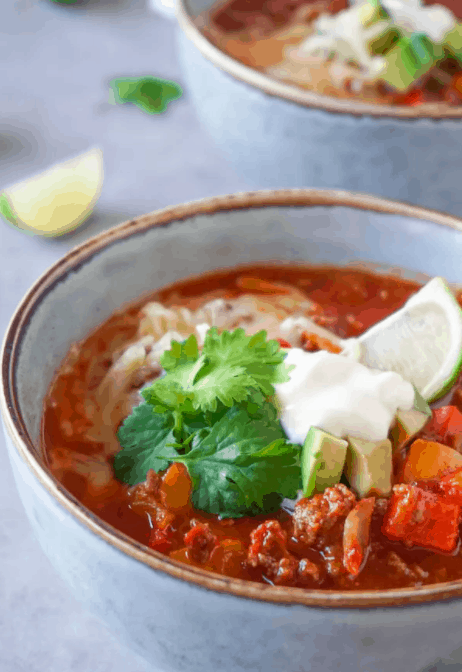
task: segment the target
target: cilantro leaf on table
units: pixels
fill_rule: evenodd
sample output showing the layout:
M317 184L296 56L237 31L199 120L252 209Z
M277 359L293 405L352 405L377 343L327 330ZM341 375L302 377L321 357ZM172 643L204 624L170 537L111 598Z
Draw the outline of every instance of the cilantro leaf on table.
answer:
M222 418L209 429L203 429L193 435L188 452L177 456L174 460L185 463L193 483L192 503L196 508L225 517L237 517L256 514L275 510L284 497L295 498L300 480L300 465L299 460L300 446L288 443L271 404L267 403L257 417L252 417L245 408L235 407L228 410Z
M165 415L156 413L150 405L144 403L134 408L131 415L125 420L118 432L118 439L123 448L115 457L113 466L117 478L123 482L133 485L145 480L148 470L152 468L157 472L164 470L178 457L177 450L168 444L174 444L176 440L173 431L173 423L171 418ZM158 457L161 453L163 457Z
M134 104L144 111L150 114L159 114L165 111L170 102L181 97L183 92L181 87L175 82L154 77L146 76L148 77L130 77L113 79L110 83L112 98L114 103L124 103L129 102Z
M266 340L266 332L262 331L252 336L247 336L243 329L237 329L232 332L223 331L220 335L216 328L210 328L206 335L202 351L199 355L196 338L191 335L183 345L173 341L171 350L164 354L161 363L168 373L143 391L143 397L160 411L169 409L187 413L198 411L208 411L215 412L219 404L230 407L245 400L249 395L251 390L258 390L268 396L274 394L274 384L288 380L287 369L284 364L285 353L281 350L277 341Z

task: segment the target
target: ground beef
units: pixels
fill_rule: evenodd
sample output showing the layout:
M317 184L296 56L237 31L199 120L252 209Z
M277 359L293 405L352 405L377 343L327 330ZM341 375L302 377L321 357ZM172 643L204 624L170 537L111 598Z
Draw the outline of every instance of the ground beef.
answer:
M317 565L306 558L299 560L289 553L287 549L287 534L281 527L278 521L272 520L261 524L251 533L251 543L248 550L247 561L251 567L261 567L264 571L265 576L277 585L285 585L301 581L306 584L320 582L321 572Z
M338 484L325 490L323 494L319 494L312 497L302 499L296 504L293 516L294 526L294 537L308 546L312 546L317 540L334 527L337 521L345 518L355 505L356 501L355 495L343 484Z

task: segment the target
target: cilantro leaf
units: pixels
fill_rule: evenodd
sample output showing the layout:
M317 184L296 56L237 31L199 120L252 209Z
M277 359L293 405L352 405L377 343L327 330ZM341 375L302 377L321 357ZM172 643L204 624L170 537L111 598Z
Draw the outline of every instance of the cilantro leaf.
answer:
M227 368L242 367L253 378L255 388L259 389L268 396L274 393L273 384L285 382L289 380L284 362L286 355L281 349L279 343L275 340L266 340L266 331L261 331L252 336L246 335L244 329L240 328L231 332L223 331L220 335L215 327L207 331L204 343L203 352L208 364L208 368L223 373ZM199 374L199 379L208 374L202 369Z
M200 355L196 339L191 335L183 345L173 341L171 350L165 353L161 362L168 373L143 391L143 397L160 411L173 410L191 414L195 411L206 411L215 412L220 404L230 407L245 400L249 395L251 390L258 390L268 396L274 394L274 384L288 380L288 370L284 363L285 353L281 350L277 341L266 340L266 332L262 331L252 336L247 336L243 329L237 329L232 332L223 331L220 335L216 328L210 328L206 335L202 352Z
M173 342L170 350L164 353L161 362L166 374L141 392L147 403L136 408L120 429L118 436L123 448L115 458L114 467L119 479L132 484L144 480L148 470L163 471L174 461L185 463L193 483L192 504L197 508L226 517L237 517L276 510L284 496L294 498L300 483L300 446L288 443L277 417L276 407L266 398L274 393L274 384L288 379L288 370L284 364L285 355L276 341L267 341L265 331L248 337L242 329L219 334L215 327L207 332L201 353L194 335L182 343Z
M193 483L192 503L196 508L225 517L237 517L271 511L277 508L284 497L295 497L300 481L299 446L287 442L282 429L275 417L275 411L271 404L266 403L256 418L252 417L245 408L233 407L210 429L203 429L193 436L190 450L185 454L177 455L176 461L184 463L187 467Z
M178 454L177 450L169 445L176 443L171 417L153 412L152 405L143 404L134 408L132 413L124 422L118 432L118 439L123 448L114 458L114 470L117 477L121 481L132 485L145 480L148 470L152 468L157 472L164 470L177 459Z
M124 103L129 102L134 104L144 111L150 114L159 114L165 111L169 103L173 100L180 98L183 92L181 87L173 81L147 76L149 77L130 77L113 79L110 83L112 98L111 102L118 103Z
M163 353L160 359L161 366L167 371L173 370L179 366L187 364L193 364L198 360L200 355L197 340L195 336L191 334L186 340L181 343L173 340L171 343L171 348Z

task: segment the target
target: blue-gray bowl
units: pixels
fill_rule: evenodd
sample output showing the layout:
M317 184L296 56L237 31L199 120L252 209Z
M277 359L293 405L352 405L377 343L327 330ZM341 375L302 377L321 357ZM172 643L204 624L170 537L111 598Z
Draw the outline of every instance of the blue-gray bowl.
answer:
M241 63L224 53L205 38L196 24L197 15L213 6L215 0L178 0L177 14L182 30L178 31L179 53L186 84L200 119L219 147L250 188L274 188L307 187L345 189L371 193L416 204L462 216L462 106L441 108L438 104L429 108L379 105L358 101L338 99L302 90L296 86L284 83Z
M450 216L375 198L341 192L294 190L219 197L159 211L111 229L75 248L45 273L26 294L11 321L3 344L0 404L7 444L18 489L32 526L46 554L78 598L151 662L157 672L318 672L363 672L417 672L442 657L457 659L461 642L462 581L411 589L357 592L320 591L268 586L220 576L172 560L133 541L89 512L53 477L40 450L40 431L44 397L54 374L73 342L80 340L116 310L144 294L191 275L245 263L279 262L370 266L414 278L443 274L451 282L462 283L462 221Z

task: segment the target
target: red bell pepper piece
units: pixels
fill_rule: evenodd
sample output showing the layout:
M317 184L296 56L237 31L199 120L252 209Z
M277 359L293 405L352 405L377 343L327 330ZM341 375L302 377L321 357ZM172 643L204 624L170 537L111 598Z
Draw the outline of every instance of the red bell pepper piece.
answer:
M462 505L462 469L459 469L441 478L438 484L438 488L444 498L454 504Z
M439 437L441 442L461 452L462 448L462 414L456 406L446 406L434 410L431 421L425 430Z
M279 339L276 339L279 343L282 349L283 348L290 348L292 347L290 343L286 340L281 338L277 338Z
M383 534L390 539L403 541L410 546L415 545L439 551L448 552L454 551L458 542L460 506L449 502L433 492L424 490L414 485L400 484L393 487L393 492L382 528Z

